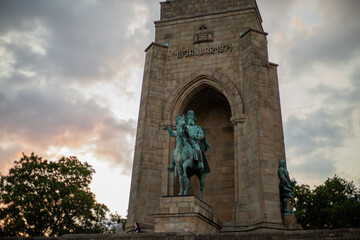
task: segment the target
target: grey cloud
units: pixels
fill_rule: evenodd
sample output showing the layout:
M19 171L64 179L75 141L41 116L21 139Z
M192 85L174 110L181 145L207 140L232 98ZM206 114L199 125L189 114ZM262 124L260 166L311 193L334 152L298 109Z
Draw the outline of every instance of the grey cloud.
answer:
M14 57L15 61L13 64L14 71L12 71L11 75L16 75L19 71L24 70L32 72L40 76L48 76L48 59L38 54L33 52L29 47L23 44L13 43L5 43L0 40L0 46L3 46L9 54L10 54ZM13 79L10 75L10 79Z
M23 89L13 96L6 99L6 102L0 105L0 134L2 140L8 139L14 142L23 143L20 146L20 151L31 151L40 150L44 152L49 146L66 146L70 148L78 148L83 146L92 145L96 146L93 150L98 156L107 157L107 160L117 164L129 166L130 159L133 146L132 142L126 141L125 135L132 139L135 137L135 130L136 124L135 120L121 121L114 119L109 110L98 106L94 100L84 100L76 96L77 92L61 89L56 86L49 86L45 89L33 88L29 88ZM6 159L12 150L11 149L0 152L0 158Z
M308 157L309 161L307 161L292 168L292 172L295 175L299 174L303 174L313 179L325 178L334 174L335 174L336 170L335 164L335 160L327 157L325 153L316 153L309 156ZM297 159L293 160L295 162L296 160Z
M316 87L312 89L309 89L308 92L311 95L321 95L325 96L325 98L324 102L328 104L328 105L332 104L337 105L344 105L344 104L354 109L359 108L360 110L360 104L359 106L360 98L360 76L359 78L353 79L352 78L351 86L346 88L337 88L324 84L320 84Z
M319 84L318 86L307 91L310 97L317 95L320 95L324 97L324 100L322 101L322 105L331 108L335 111L337 116L340 116L342 122L347 121L347 125L351 126L356 123L352 123L351 120L355 114L356 111L360 111L360 67L355 65L353 68L353 72L351 72L349 79L345 79L349 82L349 84L342 87L334 87L324 84ZM338 79L339 81L343 81L344 79ZM360 119L357 120L360 122Z
M340 149L350 152L355 151L345 145L348 140L359 139L357 131L360 121L358 113L360 112L360 68L354 66L350 79L346 79L350 85L346 85L342 87L334 87L324 84L320 84L314 88L308 89L307 93L309 98L319 99L321 96L321 108L314 111L303 118L293 115L284 123L285 129L284 129L287 153L289 161L295 162L294 172L313 180L328 177L336 173L339 173L335 163L342 160L335 157ZM301 164L295 163L300 159ZM340 82L345 79L339 79ZM358 158L355 155L351 157Z
M347 26L347 22L342 24L334 25L325 29L319 29L316 34L310 37L305 36L300 32L293 37L298 41L292 47L289 52L289 56L297 56L295 57L289 58L293 72L296 74L307 71L312 68L314 63L321 63L333 66L337 66L338 64L347 63L354 58L360 49L360 45L357 39L360 39L360 26L355 29L351 29L340 26L342 25ZM352 19L352 21L360 22L360 18L358 19Z
M360 8L360 1L356 0L328 0L312 1L308 0L296 1L288 1L280 0L276 1L258 0L260 11L262 13L264 30L269 32L269 52L271 57L270 61L275 61L282 66L283 76L279 81L288 81L296 79L294 76L299 76L314 69L314 64L319 63L332 67L336 67L341 64L351 64L360 51L360 24L360 16L358 12ZM315 15L317 20L311 30L311 34L306 30L297 30L293 29L289 32L290 20L296 17L294 13L297 8L305 8L304 6ZM308 7L313 5L313 9Z
M351 113L351 109L347 108L335 111L325 107L310 114L304 119L295 116L291 116L285 123L285 130L284 128L286 145L289 150L293 150L295 154L305 156L314 152L320 149L341 147L344 141L348 138L352 136L352 129L351 118L344 119L343 116L349 116Z
M24 49L17 49L16 61L28 67L37 72L41 73L42 69L50 68L55 76L59 76L71 81L92 82L101 78L102 80L111 79L115 74L135 65L142 65L143 50L151 39L150 31L137 31L127 39L126 30L128 26L134 23L136 14L136 4L142 4L148 7L154 6L144 1L96 1L92 3L85 1L15 1L2 1L3 10L1 15L0 35L16 30L20 32L30 32L35 29L38 23L45 28L47 33L44 38L47 55L39 62L32 62L31 58L37 59L35 55L29 57ZM150 7L149 19L155 19L155 11ZM141 51L129 52L128 48L136 48ZM112 62L121 63L116 68L112 67Z
M291 0L293 1L283 0L272 1L264 0L257 0L258 7L263 20L263 25L265 32L269 32L270 36L274 33L274 29L284 28L287 24L287 22L283 20L288 16L288 15L290 11L298 1L299 0Z
M14 71L10 77L4 77L0 79L0 99L3 98L3 102L5 105L6 98L10 96L14 96L14 95L17 91L27 87L36 86L39 80L33 77L26 76L18 71Z
M296 178L296 176L305 176L308 182L302 182L307 183L333 175L336 171L336 162L338 159L333 158L336 150L343 146L344 142L348 139L352 137L352 133L353 127L350 123L350 119L343 120L341 116L347 116L346 114L351 113L350 109L346 109L341 112L334 111L327 108L322 108L310 114L305 118L300 118L292 115L284 124L285 143L287 154L287 160L291 169L292 176Z
M96 141L97 148L96 151L96 155L99 157L107 157L112 163L117 164L122 164L124 174L130 174L131 170L132 162L132 155L133 151L136 127L136 120L130 120L114 121L114 119L108 118L102 123L100 128L100 132Z
M36 143L40 145L52 140L52 136L68 131L73 131L75 130L84 132L89 131L93 128L92 123L101 120L100 116L105 114L106 110L99 107L92 101L82 101L71 96L73 93L76 97L76 91L68 94L60 93L61 90L54 86L54 88L50 87L43 89L35 87L22 89L13 96L8 98L6 104L0 108L1 122L0 126L11 134L16 135L21 135L25 140L30 141L36 137ZM70 101L69 97L73 98Z
M357 40L360 39L360 15L357 13L360 8L360 2L356 0L331 1L318 1L316 11L321 18L321 22L315 26L310 35L306 32L298 31L290 38L288 43L289 49L285 54L286 59L283 60L289 62L293 75L298 75L311 69L315 63L320 63L335 67L341 64L348 64L360 52L360 42Z

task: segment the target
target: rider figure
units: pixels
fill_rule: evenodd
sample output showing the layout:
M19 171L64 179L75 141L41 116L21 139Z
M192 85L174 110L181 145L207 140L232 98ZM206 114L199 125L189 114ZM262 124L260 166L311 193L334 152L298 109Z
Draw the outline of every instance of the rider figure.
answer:
M187 116L186 114L187 128L187 132L189 137L190 143L194 151L194 159L200 162L201 164L203 161L202 152L200 148L200 141L204 139L204 134L200 126L195 125L196 118L193 110L189 110Z

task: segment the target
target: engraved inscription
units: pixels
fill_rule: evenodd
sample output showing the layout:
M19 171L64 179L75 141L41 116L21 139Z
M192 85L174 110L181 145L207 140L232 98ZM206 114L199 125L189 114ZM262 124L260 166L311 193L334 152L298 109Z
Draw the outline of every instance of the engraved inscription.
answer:
M225 45L221 45L214 47L197 48L180 51L175 52L175 54L176 58L191 57L207 55L215 54L219 54L229 52L233 51L232 50L232 46L231 44L227 44Z

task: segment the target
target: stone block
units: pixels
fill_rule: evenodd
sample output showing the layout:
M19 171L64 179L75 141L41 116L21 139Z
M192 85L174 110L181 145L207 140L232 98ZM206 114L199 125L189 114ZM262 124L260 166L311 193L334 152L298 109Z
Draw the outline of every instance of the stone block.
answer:
M210 207L200 200L193 196L179 196L170 198L176 202L177 207L171 207L169 212L166 208L162 206L163 201L168 197L162 197L160 201L160 207L157 211L153 216L155 224L154 225L154 232L192 232L197 234L213 232L212 233L218 232L221 227L221 223L215 219ZM184 206L194 205L194 207L184 207ZM162 210L165 208L166 210Z
M293 215L283 215L283 221L286 228L290 230L302 230L302 226L301 225L297 223L297 220L295 216Z

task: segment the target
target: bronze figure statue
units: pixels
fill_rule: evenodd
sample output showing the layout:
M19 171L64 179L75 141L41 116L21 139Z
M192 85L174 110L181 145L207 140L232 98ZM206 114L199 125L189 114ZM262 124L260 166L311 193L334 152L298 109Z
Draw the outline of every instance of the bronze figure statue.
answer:
M285 161L280 159L279 164L278 174L280 181L279 185L280 197L280 201L281 213L284 215L292 215L293 213L292 209L293 193L296 183L296 181L291 181L289 175L289 174L285 167ZM287 206L290 205L289 207Z
M196 119L194 111L190 110L185 119L185 116L177 116L176 121L176 131L174 131L168 126L167 130L171 136L176 138L176 147L173 153L170 165L167 168L172 172L174 172L174 176L179 177L180 189L179 195L186 195L191 188L190 179L189 179L192 175L196 175L200 182L200 194L199 198L202 199L202 194L205 183L205 174L209 173L210 169L206 158L205 153L210 146L201 127L196 125L195 124ZM185 190L183 184L183 183L185 183Z

